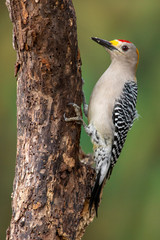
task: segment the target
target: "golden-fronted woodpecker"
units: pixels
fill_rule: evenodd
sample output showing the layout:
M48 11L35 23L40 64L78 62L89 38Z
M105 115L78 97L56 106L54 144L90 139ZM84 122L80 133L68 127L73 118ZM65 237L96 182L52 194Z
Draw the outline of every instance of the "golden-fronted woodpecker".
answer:
M139 54L138 50L134 44L128 41L119 39L108 41L94 37L91 39L103 46L111 56L111 64L97 82L94 88L88 106L84 101L84 110L85 114L88 118L88 127L80 116L80 109L76 104L72 104L75 109L77 116L72 118L65 118L66 121L80 121L83 125L85 130L90 137L94 147L94 158L96 165L96 171L97 175L95 184L91 196L89 206L89 210L91 214L93 204L97 213L100 199L100 195L104 181L110 177L113 168L120 154L128 132L137 116L136 106L137 96L137 88L136 71L139 59Z

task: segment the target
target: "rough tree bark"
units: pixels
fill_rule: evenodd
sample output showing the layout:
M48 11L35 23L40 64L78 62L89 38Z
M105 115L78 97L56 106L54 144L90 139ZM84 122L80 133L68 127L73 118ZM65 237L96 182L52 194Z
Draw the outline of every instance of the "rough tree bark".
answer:
M81 62L78 49L75 12L71 0L7 0L7 5L13 25L13 37L14 47L17 53L17 63L15 68L17 77L17 157L15 177L13 186L12 203L12 217L10 225L7 231L7 239L13 240L37 239L35 240L46 239L81 239L87 225L93 220L94 214L90 218L88 211L88 201L95 177L95 173L91 167L79 161L80 126L75 123L65 123L63 116L65 112L67 116L74 116L74 109L67 103L74 102L80 105L82 100Z

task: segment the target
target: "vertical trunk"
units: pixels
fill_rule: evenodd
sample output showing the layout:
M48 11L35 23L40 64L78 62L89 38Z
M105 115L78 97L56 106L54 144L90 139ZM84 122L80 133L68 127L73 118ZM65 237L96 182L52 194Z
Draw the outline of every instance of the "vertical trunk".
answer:
M30 239L81 239L86 227L92 219L88 213L88 201L91 191L91 185L93 185L94 173L90 166L82 164L79 160L80 125L73 123L65 123L63 116L65 112L67 116L74 116L73 108L67 104L73 102L81 105L81 90L82 86L81 75L81 62L78 50L75 13L71 0L63 0L59 1L51 0L32 0L28 1L22 0L7 0L7 4L13 25L13 36L14 46L17 52L17 62L16 66L17 82L17 159L15 176L13 190L12 210L13 212L10 226L7 232L7 239L17 239L21 240Z

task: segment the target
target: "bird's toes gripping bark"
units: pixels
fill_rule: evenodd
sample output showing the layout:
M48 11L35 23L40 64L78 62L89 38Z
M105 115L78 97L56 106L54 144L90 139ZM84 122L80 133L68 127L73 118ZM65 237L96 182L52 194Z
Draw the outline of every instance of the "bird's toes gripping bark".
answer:
M73 103L69 103L68 105L72 105L74 108L76 115L77 116L68 118L65 116L65 112L64 115L64 119L66 122L75 121L79 124L85 125L84 124L84 122L81 115L81 111L79 106L77 104Z

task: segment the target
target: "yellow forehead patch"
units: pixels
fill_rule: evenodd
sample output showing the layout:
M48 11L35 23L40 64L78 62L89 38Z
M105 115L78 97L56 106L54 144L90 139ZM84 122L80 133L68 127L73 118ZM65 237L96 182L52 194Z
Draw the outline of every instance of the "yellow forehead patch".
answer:
M114 46L118 46L119 45L119 41L115 39L116 40L111 40L110 43Z

